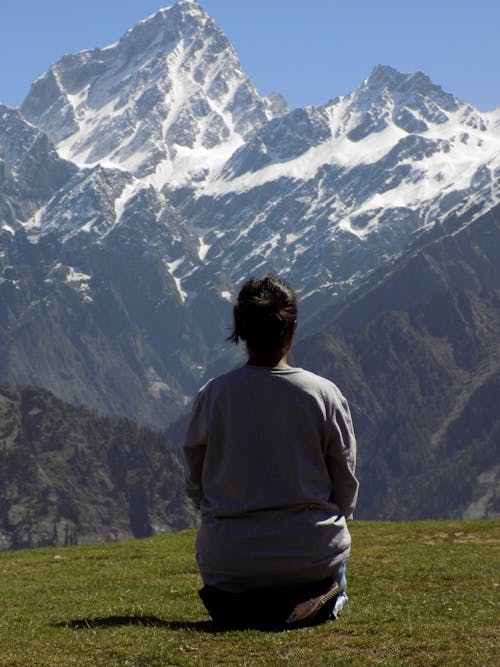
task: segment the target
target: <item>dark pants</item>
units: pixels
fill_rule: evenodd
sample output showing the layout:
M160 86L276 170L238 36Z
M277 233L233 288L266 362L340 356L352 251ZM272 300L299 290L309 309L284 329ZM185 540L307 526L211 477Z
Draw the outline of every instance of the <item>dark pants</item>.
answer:
M199 593L204 604L216 625L224 629L247 628L254 628L266 630L282 630L319 624L331 617L338 599L345 598L346 581L345 576L346 561L339 564L337 577L300 585L260 588L240 593L229 592L212 586L204 586Z

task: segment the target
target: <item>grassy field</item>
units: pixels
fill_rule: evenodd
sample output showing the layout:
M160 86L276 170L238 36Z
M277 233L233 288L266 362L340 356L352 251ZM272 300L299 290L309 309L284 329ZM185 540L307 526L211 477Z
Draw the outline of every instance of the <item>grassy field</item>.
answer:
M0 553L0 667L151 667L163 665L302 665L310 667L326 665L353 665L492 666L500 664L499 618L500 522L488 521L399 523L353 522L353 548L348 579L350 602L339 620L313 628L276 633L254 631L215 633L196 591L201 586L193 558L193 531L126 543Z

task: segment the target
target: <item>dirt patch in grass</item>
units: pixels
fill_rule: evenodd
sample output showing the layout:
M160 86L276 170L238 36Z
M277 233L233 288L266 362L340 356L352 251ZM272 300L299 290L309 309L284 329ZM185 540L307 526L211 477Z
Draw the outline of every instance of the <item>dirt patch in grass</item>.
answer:
M462 531L450 533L444 532L438 532L430 534L424 534L419 536L419 542L430 545L439 545L445 542L451 543L464 544L500 545L500 535L496 536L491 534L479 533L469 533Z

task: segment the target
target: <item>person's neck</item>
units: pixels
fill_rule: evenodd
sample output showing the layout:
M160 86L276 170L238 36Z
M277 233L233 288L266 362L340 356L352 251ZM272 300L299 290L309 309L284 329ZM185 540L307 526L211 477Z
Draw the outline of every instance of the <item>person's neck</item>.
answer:
M248 348L248 359L247 364L254 366L263 366L279 368L289 368L287 361L288 349L283 354L283 350L262 349Z

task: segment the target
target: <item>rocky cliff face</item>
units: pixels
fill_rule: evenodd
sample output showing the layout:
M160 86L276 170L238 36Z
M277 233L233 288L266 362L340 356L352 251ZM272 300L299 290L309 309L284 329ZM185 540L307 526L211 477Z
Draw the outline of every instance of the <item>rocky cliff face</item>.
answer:
M44 203L68 182L77 169L73 164L60 159L54 147L44 132L26 123L16 111L0 104L0 229L7 228L11 233L18 229L37 212Z

